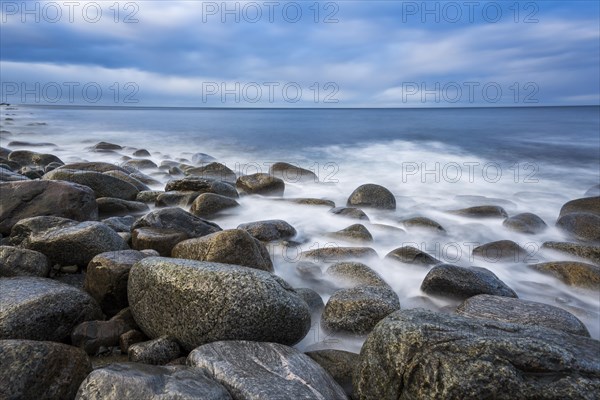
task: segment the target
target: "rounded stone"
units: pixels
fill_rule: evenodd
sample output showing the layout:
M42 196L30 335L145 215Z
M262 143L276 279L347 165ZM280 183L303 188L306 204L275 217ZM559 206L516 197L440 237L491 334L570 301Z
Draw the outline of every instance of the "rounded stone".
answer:
M354 190L348 199L347 204L349 206L363 207L388 210L396 210L396 200L393 194L386 188L380 185L374 184L364 184Z

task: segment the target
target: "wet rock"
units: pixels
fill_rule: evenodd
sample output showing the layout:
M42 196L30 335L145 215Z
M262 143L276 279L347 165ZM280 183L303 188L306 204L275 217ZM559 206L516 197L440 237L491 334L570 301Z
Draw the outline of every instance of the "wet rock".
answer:
M272 165L269 170L269 174L281 179L285 182L295 183L300 182L311 182L318 183L319 181L318 176L314 172L291 164L284 162L277 162Z
M127 284L130 269L135 263L144 258L148 257L148 255L136 250L125 250L102 253L94 257L88 265L84 283L84 288L98 303L105 314L110 317L116 314L121 310L128 306L127 293Z
M79 162L63 165L60 169L74 170L93 171L97 172L118 171L128 173L127 170L115 164L104 162Z
M246 340L275 342L292 345L301 340L310 329L310 311L307 305L284 280L267 272L245 267L216 263L155 257L144 259L134 265L130 272L128 290L130 308L138 325L151 338L169 336L178 341L182 348L189 351L202 344L220 340Z
M0 331L0 339L18 339L45 340L62 342L68 339L73 328L82 322L89 320L101 319L102 313L97 303L85 292L69 285L45 278L33 277L14 277L0 279Z
M586 213L593 214L600 217L600 196L596 196L594 197L587 197L574 200L568 202L563 205L561 209L559 214L559 218L572 213Z
M132 228L135 229L146 227L170 229L183 233L190 238L199 237L222 230L218 225L195 216L178 207L169 207L164 209L155 210L142 217L135 222Z
M144 213L149 211L149 207L144 203L135 201L130 201L114 198L103 197L97 199L98 209L100 216L109 216L130 215Z
M388 286L382 277L365 264L357 262L341 262L330 266L325 273L326 276L333 279L342 287L348 288L358 286Z
M165 188L165 191L189 191L198 192L199 194L206 193L212 193L232 198L239 198L237 191L233 185L223 181L195 176L189 176L182 179L172 180L168 182Z
M263 173L257 173L255 174L243 176L237 179L236 186L240 193L251 195L252 194L267 196L283 196L285 186L284 181L271 175Z
M162 400L172 399L183 400L233 400L225 388L207 376L207 374L199 369L182 366L160 366L135 363L116 363L95 370L83 381L77 394L77 400L116 400L129 399Z
M172 257L192 260L217 262L244 266L272 272L273 266L269 253L265 246L258 240L245 231L240 229L232 229L218 232L198 238L189 239L178 243L173 249L171 253Z
M245 231L257 239L266 242L289 239L293 237L297 234L296 229L284 220L266 220L262 221L259 221L241 224L237 228Z
M123 216L121 217L113 217L107 218L102 220L102 222L117 232L130 232L132 226L135 221L135 217L131 216Z
M364 225L360 224L355 224L336 232L330 233L328 236L345 240L359 242L373 242L373 237L369 231Z
M52 263L63 265L74 265L85 266L97 255L104 252L129 249L126 242L113 230L103 223L90 221L80 222L67 220L57 227L46 229L42 226L33 228L20 244L23 247L40 252L46 255ZM29 218L16 224L10 237L20 232L19 224L28 224Z
M600 213L599 215L588 213L578 212L574 212L561 216L558 220L556 224L559 228L567 233L575 239L585 242L600 242Z
M173 249L177 244L189 238L186 233L178 230L165 228L142 227L132 230L132 247L136 250L145 250L149 249L157 251L162 256L169 257Z
M115 144L107 142L100 142L90 148L92 149L90 150L100 152L111 151L122 150L123 148L122 146Z
M471 218L507 218L508 214L502 207L493 205L483 205L481 206L476 206L453 211L450 211L450 213L461 216Z
M92 370L88 357L81 349L63 344L44 341L18 340L0 340L0 358L2 366L0 370L0 399L41 399L62 400L75 398L79 385Z
M283 199L284 201L288 201L297 204L303 205L320 206L324 206L328 207L333 208L335 207L335 203L333 201L324 199L308 198L291 198L289 199Z
M238 207L239 203L232 198L212 193L204 193L196 197L191 206L191 213L202 218L212 218L226 210L233 208Z
M47 257L43 254L39 252L10 246L0 246L0 277L29 276L47 277L50 272L51 266Z
M132 344L143 342L148 340L148 338L145 334L140 331L136 329L132 329L122 334L119 339L119 346L122 353L127 354L129 348Z
M535 234L540 233L547 229L546 223L538 216L532 213L521 213L508 218L503 222L503 225L510 230L522 233L531 234Z
M132 159L124 163L125 168L126 167L131 167L142 170L143 169L157 169L158 165L152 161L147 159Z
M8 160L15 162L21 166L39 166L43 167L53 162L57 162L61 164L65 164L57 156L50 154L44 154L26 150L16 150L11 152L8 156Z
M588 245L575 243L565 242L553 242L549 241L542 244L542 249L550 250L563 253L569 255L582 258L587 259L593 262L598 265L600 265L600 246Z
M369 221L369 217L361 210L357 208L349 207L335 207L329 211L334 214L348 218L363 220Z
M188 169L184 172L188 175L198 176L199 177L213 179L231 183L235 183L237 178L235 173L231 169L224 165L215 161L204 166Z
M7 165L3 164L1 165L0 166L0 182L8 182L27 181L30 179L29 178L25 176L18 173L12 171Z
M155 204L156 207L171 207L175 206L184 207L191 205L194 201L199 195L199 192L185 191L170 191L161 193L156 197Z
M516 293L490 271L484 268L476 267L461 267L448 264L443 264L434 267L430 270L424 279L421 286L421 290L428 294L459 299L465 299L480 294L486 294L509 297L518 297Z
M529 252L513 241L507 240L501 240L499 241L491 242L474 248L472 252L473 256L481 258L487 262L512 262L517 263L526 261L529 257Z
M141 191L137 194L136 199L136 201L146 203L155 203L157 199L161 194L166 193L163 191L147 190L145 191Z
M347 202L347 206L353 206L389 210L396 210L396 200L393 194L386 188L382 186L374 184L364 184L355 189L350 196Z
M121 180L131 184L139 191L147 191L151 189L146 184L156 184L159 182L147 182L147 180L142 180L143 174L136 171L135 173L127 173L123 171L119 170L111 170L103 173L104 174Z
M301 253L301 257L305 260L312 260L316 262L333 263L342 261L360 259L373 257L377 257L377 253L374 249L367 247L350 247L328 246L326 244L326 247L305 251Z
M90 171L74 170L59 168L46 173L43 178L44 180L66 181L90 187L94 191L96 198L105 197L114 197L126 200L135 200L137 193L140 191L130 183L118 178L113 177L109 175L98 172Z
M156 339L131 345L128 350L128 361L154 365L163 365L179 357L181 353L180 345L175 341L167 337L162 337Z
M568 285L592 289L596 290L600 290L600 266L574 261L558 261L556 262L549 262L527 265L531 268L537 271L551 275Z
M44 175L44 171L43 169L27 167L23 167L19 172L23 175L30 179L40 179Z
M12 227L18 222L26 218L48 215L67 218L79 221L94 220L98 218L98 209L93 191L87 187L66 182L50 181L24 181L0 184L0 194L2 198L2 206L0 210L0 234L9 234Z
M320 279L322 275L321 267L317 264L311 262L305 261L301 261L295 264L296 268L296 273L301 277L305 279L310 280L316 281Z
M401 221L405 228L409 230L416 229L428 230L440 234L445 234L446 232L442 225L435 221L431 219L424 217L415 217L411 218L405 219Z
M359 354L353 353L346 351L330 349L324 350L317 350L304 353L311 358L330 374L333 379L340 385L348 396L353 395L353 388L352 377L355 366L359 363Z
M71 334L71 342L74 346L82 348L87 354L94 355L103 347L113 347L119 345L120 336L133 328L121 319L112 319L108 321L87 321L82 323L75 327Z
M322 311L325 305L321 297L315 290L308 288L296 288L294 289L298 296L302 298L306 302L310 309L312 314L317 313Z
M290 347L275 343L264 343L244 341L229 341L212 343L200 346L188 355L188 364L206 371L215 380L223 385L237 399L258 399L281 400L297 399L316 400L341 400L347 398L342 389L322 367L306 355Z
M546 328L482 320L421 310L403 310L390 315L374 329L363 346L354 379L355 393L359 399L437 398L444 399L486 398L493 397L499 399L532 398L549 399L568 398L591 399L600 388L600 365L597 361L597 341L581 336L568 334Z
M550 328L572 334L580 335L589 337L590 335L584 324L576 317L572 314L560 308L541 303L530 301L497 296L485 295L478 295L465 300L456 310L457 314L470 318L489 319L502 322L515 323L525 325L530 325Z
M411 246L404 246L391 251L385 256L385 260L386 259L402 263L423 266L429 266L439 264L441 263L441 261L422 251L415 247Z
M133 156L138 157L149 157L152 155L145 149L137 149L133 154Z

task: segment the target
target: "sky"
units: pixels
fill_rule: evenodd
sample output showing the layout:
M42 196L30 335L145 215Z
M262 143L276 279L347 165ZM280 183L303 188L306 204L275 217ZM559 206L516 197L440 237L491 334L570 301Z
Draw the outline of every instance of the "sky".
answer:
M366 1L190 1L0 1L0 102L55 105L166 106L201 107L459 107L567 105L600 105L600 14L599 1Z

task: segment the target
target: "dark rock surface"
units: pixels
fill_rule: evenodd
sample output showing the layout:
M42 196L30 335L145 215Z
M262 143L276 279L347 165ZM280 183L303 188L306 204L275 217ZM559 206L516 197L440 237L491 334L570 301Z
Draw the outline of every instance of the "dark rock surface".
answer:
M396 200L393 194L386 188L380 185L372 184L364 184L354 190L348 199L347 204L348 206L363 207L387 210L396 210Z

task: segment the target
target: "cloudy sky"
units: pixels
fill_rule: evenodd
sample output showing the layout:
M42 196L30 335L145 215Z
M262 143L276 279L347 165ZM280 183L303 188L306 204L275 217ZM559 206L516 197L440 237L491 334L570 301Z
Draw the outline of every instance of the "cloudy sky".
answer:
M272 107L425 107L566 105L600 104L600 11L597 1L382 1L130 1L1 1L0 72L2 102L17 103L149 106Z

